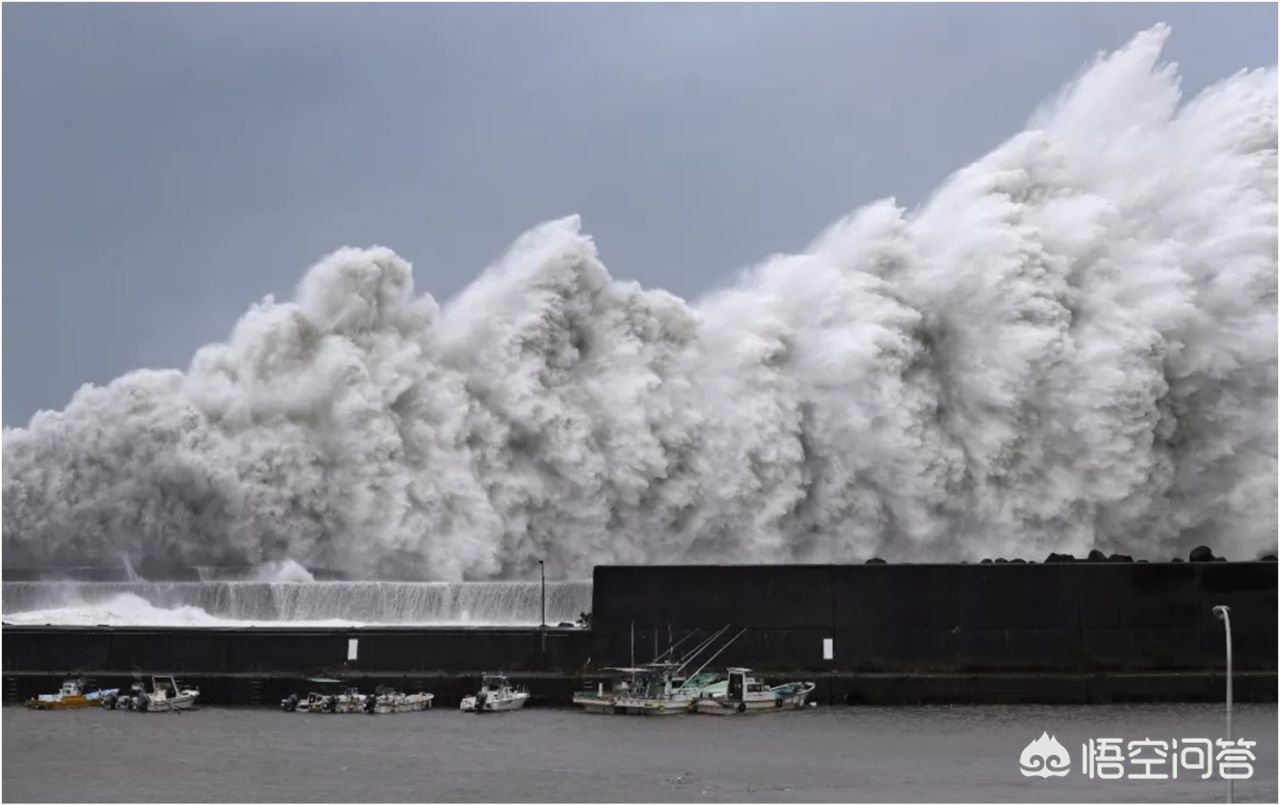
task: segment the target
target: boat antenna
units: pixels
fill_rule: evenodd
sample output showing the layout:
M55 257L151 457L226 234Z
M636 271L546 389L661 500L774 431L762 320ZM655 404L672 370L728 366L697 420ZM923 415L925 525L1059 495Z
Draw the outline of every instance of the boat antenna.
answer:
M685 642L688 638L693 636L698 633L698 630L693 630L687 634L679 641L672 645L669 638L669 644L668 649L655 657L654 662L660 661L662 657L670 655L674 656L673 653L674 649Z
M677 668L675 673L679 673L698 656L725 633L731 627L727 625L722 627L698 645L687 655L683 659L681 665Z
M708 665L725 650L747 631L747 627L743 627L739 632L717 651L693 673L685 681L677 690L681 689L688 685L688 681L694 678Z

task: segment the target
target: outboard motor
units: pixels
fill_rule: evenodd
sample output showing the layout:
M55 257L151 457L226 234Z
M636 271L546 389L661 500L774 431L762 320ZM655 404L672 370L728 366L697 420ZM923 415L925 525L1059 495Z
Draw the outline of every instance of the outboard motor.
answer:
M476 695L476 712L482 712L488 697L488 692L483 690Z
M367 695L364 703L366 712L370 714L376 713L377 695L376 693Z
M292 712L296 711L299 700L299 698L296 694L292 694L282 702L282 709L286 712Z
M149 701L147 697L144 693L140 692L134 697L133 708L134 710L140 712L146 712L148 709Z

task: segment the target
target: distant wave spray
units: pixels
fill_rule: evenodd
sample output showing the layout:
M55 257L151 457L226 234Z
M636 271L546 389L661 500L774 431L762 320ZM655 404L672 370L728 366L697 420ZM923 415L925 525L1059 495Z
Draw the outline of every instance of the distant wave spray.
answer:
M3 437L5 561L82 564L117 556L192 566L293 560L365 576L453 579L534 578L541 558L555 577L585 577L602 562L936 560L1114 550L1160 559L1203 541L1230 558L1248 558L1276 543L1276 80L1274 67L1236 74L1183 103L1175 69L1158 61L1168 30L1159 25L1096 63L1034 117L1027 129L950 178L918 211L877 201L833 225L804 254L773 257L697 305L611 278L574 217L541 225L519 238L506 256L445 307L415 293L409 265L386 248L339 250L309 270L292 302L262 301L242 317L227 342L201 348L186 372L143 370L79 392L63 411L43 412Z

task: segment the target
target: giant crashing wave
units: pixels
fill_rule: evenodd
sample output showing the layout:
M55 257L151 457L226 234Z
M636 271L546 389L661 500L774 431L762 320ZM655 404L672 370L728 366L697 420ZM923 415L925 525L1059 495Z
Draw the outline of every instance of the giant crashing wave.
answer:
M1016 136L950 178L925 205L909 212L884 199L838 221L803 254L773 257L697 304L611 278L575 216L535 227L456 299L442 307L428 295L416 296L409 264L386 248L342 249L310 268L291 303L266 299L243 315L227 342L200 348L186 372L137 370L103 387L83 386L64 410L37 412L27 427L4 431L3 544L7 563L114 563L121 551L143 563L254 564L285 557L359 577L461 579L528 578L539 559L559 578L585 577L596 563L956 560L1103 549L1162 559L1205 541L1230 558L1249 558L1276 544L1277 103L1275 67L1241 72L1182 102L1175 67L1158 61L1169 29L1157 25L1087 69Z

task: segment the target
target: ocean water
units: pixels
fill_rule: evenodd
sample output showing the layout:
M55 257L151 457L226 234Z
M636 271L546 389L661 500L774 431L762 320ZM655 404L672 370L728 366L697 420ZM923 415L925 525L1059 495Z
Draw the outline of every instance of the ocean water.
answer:
M841 707L733 718L686 716L654 719L586 715L570 709L532 708L511 714L475 716L448 709L388 716L287 714L268 708L208 708L183 714L138 714L95 710L41 713L8 706L3 711L3 801L286 801L290 802L553 801L704 801L1225 802L1227 783L1219 778L1151 781L1091 779L1081 773L1081 744L1091 738L1171 739L1223 737L1222 706L1196 705ZM1234 734L1256 742L1253 777L1235 785L1236 802L1277 801L1277 706L1241 705L1235 710ZM1048 779L1023 777L1018 768L1022 749L1047 730L1072 754L1068 776Z

